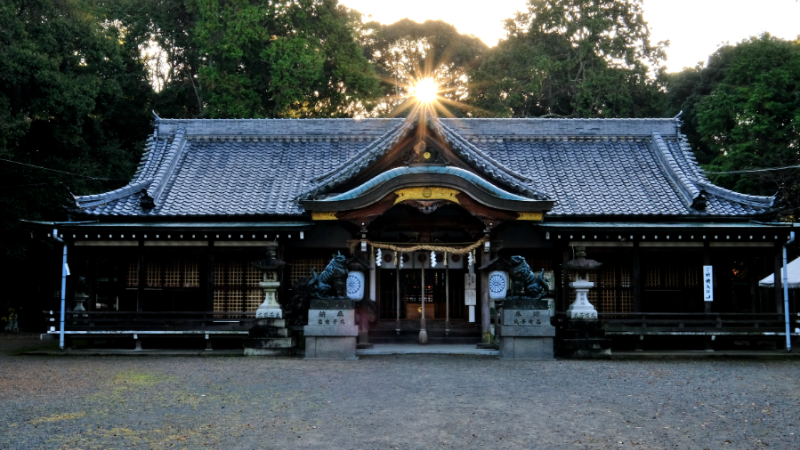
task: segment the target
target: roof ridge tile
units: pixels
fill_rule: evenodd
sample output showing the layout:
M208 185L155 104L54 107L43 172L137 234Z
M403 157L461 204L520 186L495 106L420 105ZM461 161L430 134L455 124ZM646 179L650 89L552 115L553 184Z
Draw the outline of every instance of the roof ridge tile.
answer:
M169 150L166 155L155 176L152 183L147 190L147 193L154 203L158 202L176 167L182 153L187 144L187 140L185 139L186 131L184 127L179 127L176 133Z

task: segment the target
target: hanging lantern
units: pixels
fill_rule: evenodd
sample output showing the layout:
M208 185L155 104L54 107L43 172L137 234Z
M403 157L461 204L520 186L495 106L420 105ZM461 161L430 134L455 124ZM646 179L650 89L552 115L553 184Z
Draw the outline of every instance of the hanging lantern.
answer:
M506 272L497 270L490 272L488 277L489 291L489 297L494 300L507 298L508 276Z
M363 299L365 288L365 276L363 271L349 271L346 283L347 297L353 300L359 301Z

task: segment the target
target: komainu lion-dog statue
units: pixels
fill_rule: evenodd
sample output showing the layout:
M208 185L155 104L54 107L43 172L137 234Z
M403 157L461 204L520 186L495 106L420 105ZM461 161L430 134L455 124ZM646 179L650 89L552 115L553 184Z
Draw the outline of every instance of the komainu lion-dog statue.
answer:
M512 256L510 262L509 276L512 282L513 292L515 295L522 296L531 300L539 300L548 294L549 290L548 286L543 278L544 269L538 274L534 274L523 256Z

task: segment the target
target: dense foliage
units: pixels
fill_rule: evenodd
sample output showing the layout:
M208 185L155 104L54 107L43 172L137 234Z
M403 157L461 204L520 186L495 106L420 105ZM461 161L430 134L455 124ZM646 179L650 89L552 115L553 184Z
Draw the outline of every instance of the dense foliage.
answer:
M116 188L129 179L142 148L142 139L149 131L150 120L147 109L152 91L136 47L127 43L117 24L106 21L90 3L79 0L54 2L50 0L8 0L0 4L0 159L1 216L0 259L4 268L0 273L0 304L20 302L45 286L35 278L42 273L42 260L51 243L31 240L28 231L20 224L19 219L65 219L63 206L69 203L70 192L89 193ZM28 165L43 166L61 171L35 169ZM56 264L56 260L47 255L47 261ZM83 176L73 176L63 172L78 173Z
M130 25L131 34L148 53L151 78L156 88L154 107L161 115L169 117L244 118L293 117L343 117L366 113L373 108L372 100L380 96L377 79L357 40L360 15L330 0L295 0L283 2L239 0L123 0L109 7L116 18Z
M668 102L671 112L684 111L684 129L700 161L708 172L726 172L800 165L799 147L800 143L800 44L775 38L767 34L744 41L734 46L724 46L710 57L708 63L670 76ZM800 169L793 169L743 173L708 174L713 182L740 192L762 195L772 195L780 190L782 198L792 210L800 206ZM794 216L794 211L786 211Z
M641 0L529 0L528 10L506 21L508 37L489 53L473 76L477 91L472 100L484 115L522 117L639 117L658 115L662 93L659 84L661 73L659 65L665 57L663 46L651 44Z
M406 18L390 25L382 25L376 22L366 24L361 35L361 42L365 52L381 81L386 96L376 113L391 114L401 107L403 98L408 94L415 79L430 77L435 79L441 91L442 104L453 115L464 115L468 109L464 103L468 101L470 94L470 71L476 67L488 47L476 37L460 34L453 25L440 21L430 21L420 24Z

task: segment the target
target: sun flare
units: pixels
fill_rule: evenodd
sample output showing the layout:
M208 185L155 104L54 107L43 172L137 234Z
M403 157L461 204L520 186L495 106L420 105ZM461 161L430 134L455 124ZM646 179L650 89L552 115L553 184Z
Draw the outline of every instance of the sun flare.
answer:
M429 78L423 78L413 85L413 95L420 103L430 103L436 100L439 87L433 78L427 77Z

